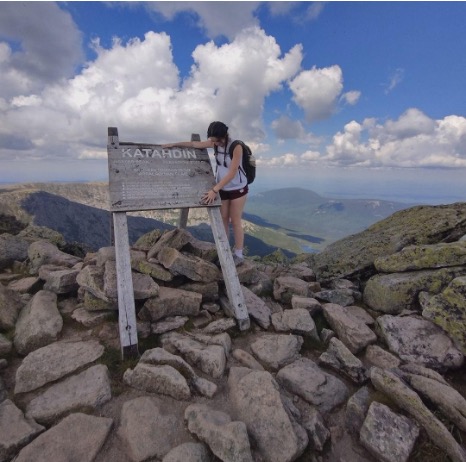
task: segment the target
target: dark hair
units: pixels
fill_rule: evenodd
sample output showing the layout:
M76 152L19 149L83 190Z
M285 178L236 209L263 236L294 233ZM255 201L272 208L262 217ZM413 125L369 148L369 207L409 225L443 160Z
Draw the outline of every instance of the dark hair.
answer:
M228 128L223 122L217 121L213 121L209 126L207 132L207 137L226 138L226 137L228 133Z

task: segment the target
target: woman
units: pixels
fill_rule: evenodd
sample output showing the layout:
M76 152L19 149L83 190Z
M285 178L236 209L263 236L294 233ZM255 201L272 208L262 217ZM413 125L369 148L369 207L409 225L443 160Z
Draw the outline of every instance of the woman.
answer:
M228 133L228 127L222 122L216 121L209 124L206 141L188 141L162 145L163 148L180 147L188 147L200 149L213 148L217 165L216 172L216 184L202 196L203 203L212 204L219 193L221 201L220 211L227 236L229 236L229 222L232 224L235 245L234 250L234 258L236 265L241 264L243 260L244 234L242 223L242 216L248 192L247 178L242 168L242 161L243 149L240 144L236 145L231 159L229 149L232 141Z

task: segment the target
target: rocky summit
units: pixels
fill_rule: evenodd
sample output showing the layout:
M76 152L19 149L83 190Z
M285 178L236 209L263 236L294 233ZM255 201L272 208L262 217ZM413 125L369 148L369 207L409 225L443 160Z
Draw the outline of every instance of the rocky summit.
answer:
M414 209L396 214L364 232L337 243L315 256L302 255L291 261L246 258L237 270L252 326L247 331L239 331L229 303L215 245L197 240L185 230L156 230L143 236L129 249L137 320L139 356L121 358L118 317L117 266L114 247L104 247L95 252L72 252L57 233L34 225L18 234L12 230L0 236L0 461L161 462L360 462L443 461L466 462L466 382L464 360L466 353L466 204Z

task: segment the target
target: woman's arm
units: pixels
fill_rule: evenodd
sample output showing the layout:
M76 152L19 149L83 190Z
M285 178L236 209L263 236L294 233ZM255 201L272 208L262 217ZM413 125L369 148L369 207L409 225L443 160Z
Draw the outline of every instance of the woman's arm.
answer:
M213 142L211 140L207 140L205 141L185 141L173 143L166 144L162 145L162 148L185 147L190 148L200 149L209 148L213 148L214 146Z

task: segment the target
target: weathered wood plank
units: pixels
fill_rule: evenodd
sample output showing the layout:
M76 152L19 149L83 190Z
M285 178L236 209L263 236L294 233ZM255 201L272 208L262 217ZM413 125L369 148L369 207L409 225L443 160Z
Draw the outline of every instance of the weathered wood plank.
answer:
M186 229L187 225L189 212L189 208L183 208L185 209L181 209L179 218L178 223L178 228L182 229Z
M239 330L248 330L250 326L250 321L243 293L239 281L235 265L233 259L230 247L225 231L219 208L208 208L208 212L220 262L228 297L233 310L233 314L237 321Z
M120 345L121 345L122 358L125 358L138 356L138 341L136 319L133 284L131 270L129 240L128 235L127 218L125 212L118 212L113 213L115 244L117 279L119 318Z

